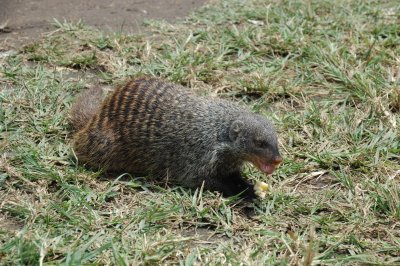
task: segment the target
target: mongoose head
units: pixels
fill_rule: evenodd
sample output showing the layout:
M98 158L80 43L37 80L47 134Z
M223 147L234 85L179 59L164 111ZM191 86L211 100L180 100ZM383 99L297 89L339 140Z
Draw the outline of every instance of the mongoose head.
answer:
M282 161L278 148L277 135L275 128L269 120L259 115L251 115L240 117L231 124L229 132L229 137L233 144L235 152L237 152L239 157L246 161L250 162L263 172L267 174L270 174L274 172L276 168Z

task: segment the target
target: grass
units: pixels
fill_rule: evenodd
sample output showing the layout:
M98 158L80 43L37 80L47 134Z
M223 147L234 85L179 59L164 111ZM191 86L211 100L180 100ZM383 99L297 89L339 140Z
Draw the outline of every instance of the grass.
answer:
M399 265L400 258L400 8L396 0L374 1L330 1L262 0L240 1L215 1L176 25L147 20L146 34L132 36L116 33L108 36L81 23L55 22L55 30L45 38L24 46L15 54L0 59L0 265L24 264L54 265L105 264L254 265L302 264L307 265ZM86 87L99 83L109 87L119 83L127 78L143 74L158 76L187 86L197 93L226 98L246 104L250 108L271 118L277 126L284 163L274 175L266 177L250 166L244 170L249 179L265 180L273 189L265 201L256 203L249 210L233 199L224 199L213 193L200 191L192 192L180 187L166 187L148 180L127 175L104 177L77 164L69 143L72 133L67 120L68 111L75 94Z

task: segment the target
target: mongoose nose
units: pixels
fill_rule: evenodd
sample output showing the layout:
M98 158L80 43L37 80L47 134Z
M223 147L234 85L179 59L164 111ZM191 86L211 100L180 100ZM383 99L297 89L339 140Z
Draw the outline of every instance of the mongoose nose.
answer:
M283 162L281 161L283 161L281 157L276 157L272 163L273 164L277 166Z

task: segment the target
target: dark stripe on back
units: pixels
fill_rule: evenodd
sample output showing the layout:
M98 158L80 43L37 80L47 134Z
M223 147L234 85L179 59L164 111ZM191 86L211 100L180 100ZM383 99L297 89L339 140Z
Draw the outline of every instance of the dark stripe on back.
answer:
M114 105L112 109L114 112L116 116L116 120L119 122L123 121L124 120L123 113L123 109L124 111L126 104L127 106L127 101L126 97L131 93L132 85L132 81L131 81L127 83L121 88L121 89L118 94L118 99L115 104L114 102L113 105Z
M119 128L122 139L125 142L129 142L129 134L128 132L133 130L137 131L139 127L133 123L137 116L144 115L139 113L139 110L143 100L146 91L143 87L148 83L147 80L137 80L131 88L130 92L128 95L127 100L126 98L127 103L125 107L122 111L126 116L123 123L120 122ZM128 130L124 130L126 127Z
M166 85L164 82L160 82L159 80L154 80L151 85L152 86L148 88L148 91L146 99L144 103L144 107L143 109L145 113L141 118L140 116L140 124L146 123L145 138L150 139L154 130L154 126L153 126L155 118L159 116L160 110L158 109L157 108L160 102L158 101L161 97L162 100L163 94L159 95L158 93L159 91L163 92Z
M110 118L110 109L115 101L117 96L118 96L118 92L120 89L120 87L118 87L113 93L106 101L101 110L99 118L97 125L98 129L102 130L101 129L105 126L108 126L104 124L107 116L109 122Z
M175 86L170 83L162 83L162 86L157 87L157 98L154 104L151 108L150 112L154 113L151 119L153 126L156 129L151 133L157 138L161 138L162 136L162 131L161 129L164 123L164 118L166 113L170 111L174 108L171 104L171 97L170 93L173 91L174 87ZM162 99L162 102L159 100Z

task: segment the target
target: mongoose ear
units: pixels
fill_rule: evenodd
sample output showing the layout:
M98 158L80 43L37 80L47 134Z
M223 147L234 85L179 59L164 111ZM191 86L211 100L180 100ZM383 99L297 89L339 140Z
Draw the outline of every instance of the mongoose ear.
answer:
M235 120L231 125L229 133L229 137L232 142L236 141L237 139L241 134L242 130L244 126L244 123L242 121L238 120Z

